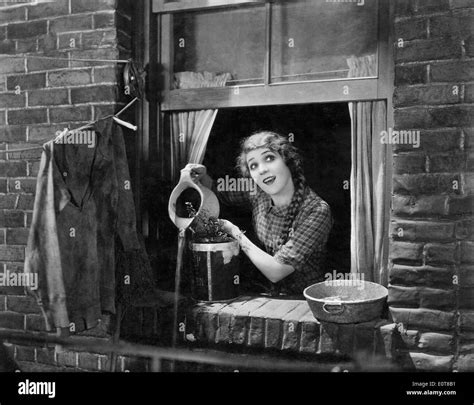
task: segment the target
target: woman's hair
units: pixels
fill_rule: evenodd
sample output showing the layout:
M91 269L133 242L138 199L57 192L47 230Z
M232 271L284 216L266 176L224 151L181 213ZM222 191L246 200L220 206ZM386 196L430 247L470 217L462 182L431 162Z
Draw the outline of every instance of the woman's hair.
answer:
M237 159L237 168L244 177L250 177L250 173L246 159L248 152L261 148L267 148L273 152L278 153L288 167L291 173L295 189L295 191L288 209L282 233L277 240L277 247L285 244L288 239L289 233L295 218L298 213L303 202L306 185L306 180L303 171L303 161L297 148L285 137L275 132L269 131L257 131L241 141L241 151Z

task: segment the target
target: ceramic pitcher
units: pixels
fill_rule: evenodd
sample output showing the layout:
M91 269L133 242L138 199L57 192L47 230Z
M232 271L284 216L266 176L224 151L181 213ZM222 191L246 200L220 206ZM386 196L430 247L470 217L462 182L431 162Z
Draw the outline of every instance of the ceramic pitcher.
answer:
M219 202L215 194L208 188L203 185L197 180L193 180L191 174L192 170L185 168L181 170L180 179L178 183L170 195L168 208L170 220L176 225L178 229L185 229L189 227L196 217L201 215L210 216L218 218L220 210ZM198 213L193 217L189 218L187 215L183 215L183 209L177 210L177 204L178 200L185 191L189 191L189 189L196 190L200 198L200 203L199 207L194 207Z

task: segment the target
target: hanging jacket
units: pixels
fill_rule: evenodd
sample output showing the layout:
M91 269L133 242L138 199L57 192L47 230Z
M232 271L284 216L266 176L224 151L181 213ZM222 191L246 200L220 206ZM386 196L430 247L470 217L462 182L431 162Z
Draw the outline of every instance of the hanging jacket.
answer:
M84 144L58 144L51 142L45 144L39 169L33 215L26 252L25 272L38 273L38 289L28 291L35 296L42 309L47 329L58 328L69 328L73 323L75 332L95 327L104 311L115 313L115 240L118 236L124 251L140 249L136 231L134 202L123 137L121 128L111 120L98 122L94 127L95 147L91 148Z

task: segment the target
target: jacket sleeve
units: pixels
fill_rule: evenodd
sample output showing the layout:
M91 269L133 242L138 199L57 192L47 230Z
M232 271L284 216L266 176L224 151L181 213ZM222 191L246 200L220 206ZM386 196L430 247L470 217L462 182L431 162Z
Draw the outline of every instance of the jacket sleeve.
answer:
M140 245L138 240L136 226L136 215L133 194L131 186L131 182L122 130L118 125L114 125L113 130L114 160L116 172L118 192L117 221L117 231L123 246L126 251L131 250L140 249Z
M56 212L61 210L68 202L67 190L60 186L55 190L55 170L53 154L53 143L47 143L43 149L37 181L33 215L26 251L24 273L32 273L38 282L36 286L28 286L26 291L36 298L43 312L45 318L47 330L51 330L53 326L60 328L65 328L69 326L69 322L66 305L66 294L63 280L56 221Z

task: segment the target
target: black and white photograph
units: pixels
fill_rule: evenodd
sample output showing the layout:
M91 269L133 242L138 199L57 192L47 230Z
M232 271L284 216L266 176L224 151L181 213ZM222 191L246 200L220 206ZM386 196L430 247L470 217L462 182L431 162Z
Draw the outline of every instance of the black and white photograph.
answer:
M0 404L85 401L140 403L146 399L191 402L298 403L299 399L345 401L474 403L474 324L474 0L0 0Z

